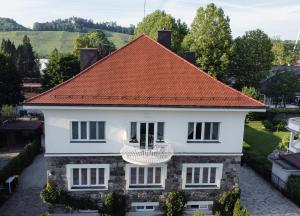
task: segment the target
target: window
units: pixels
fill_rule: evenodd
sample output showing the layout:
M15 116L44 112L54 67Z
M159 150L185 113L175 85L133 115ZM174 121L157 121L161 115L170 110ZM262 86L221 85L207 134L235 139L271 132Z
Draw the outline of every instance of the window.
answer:
M149 147L147 148L152 148L154 144L154 140L156 143L163 142L164 142L164 130L165 125L164 122L155 122L157 123L151 122L131 122L130 125L130 141L128 142L135 143L140 143L141 148Z
M72 141L101 141L105 140L105 122L101 121L77 121L73 121L71 124L72 136L71 134Z
M103 190L107 189L108 184L109 172L109 165L107 164L70 164L68 165L67 166L67 170L68 182L69 190Z
M159 203L157 202L135 202L131 204L133 208L135 208L136 211L155 211L155 207L156 209L159 205Z
M201 164L183 164L182 176L183 182L183 189L212 188L219 188L220 186L220 181L222 177L222 169L223 165L221 164L214 164L205 163Z
M209 206L213 205L213 201L188 201L186 205L187 212L188 211L204 210L208 210L209 208Z
M131 165L128 164L126 170L126 178L129 190L130 189L135 189L150 188L162 189L164 186L166 167L164 166L160 166L146 167Z
M219 139L219 131L220 123L218 122L189 122L188 125L188 133L187 137L188 141L204 141L202 142L209 141L218 141Z

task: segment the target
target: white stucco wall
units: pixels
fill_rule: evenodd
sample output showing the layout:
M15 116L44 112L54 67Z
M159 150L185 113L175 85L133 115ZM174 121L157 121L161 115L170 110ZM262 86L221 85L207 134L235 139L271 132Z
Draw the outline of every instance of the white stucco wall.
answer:
M128 142L127 137L129 133L130 122L135 121L153 121L155 122L160 121L165 122L165 142L171 144L176 153L242 153L242 146L244 127L244 122L246 111L195 111L149 110L105 110L101 109L85 110L76 109L68 110L59 110L54 108L51 110L43 110L45 121L45 137L46 153L119 153L124 142ZM70 143L70 121L106 121L106 143ZM188 122L221 122L219 135L220 139L220 143L187 143Z

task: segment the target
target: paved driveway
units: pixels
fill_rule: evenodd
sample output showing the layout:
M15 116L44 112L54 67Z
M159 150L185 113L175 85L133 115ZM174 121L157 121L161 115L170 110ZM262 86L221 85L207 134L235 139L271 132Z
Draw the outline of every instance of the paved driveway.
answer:
M41 154L36 157L34 161L30 166L23 170L19 180L20 183L18 187L16 192L11 196L9 200L6 201L0 210L0 216L38 216L47 210L46 206L42 203L40 199L39 194L46 182L46 163L43 155Z
M247 207L251 216L293 216L300 215L300 209L294 204L286 198L279 192L275 189L268 183L259 176L251 169L246 167L242 167L241 171L240 180L240 185L242 193L241 196L241 201L244 206Z

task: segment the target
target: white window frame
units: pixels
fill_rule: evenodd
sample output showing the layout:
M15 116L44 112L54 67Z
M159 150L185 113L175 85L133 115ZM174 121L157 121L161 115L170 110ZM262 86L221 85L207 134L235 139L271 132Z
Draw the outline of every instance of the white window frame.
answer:
M203 211L207 211L209 210L209 206L212 205L213 205L213 201L188 201L186 204L186 210L190 212L191 211L196 211L198 210ZM198 205L198 208L191 208L191 206L195 206L193 205Z
M148 211L152 212L156 210L156 209L159 205L159 203L157 202L134 202L130 205L133 207L134 207L137 212L150 212ZM153 207L152 209L148 209L145 207L149 206ZM143 209L137 209L137 207L143 207Z
M189 141L194 142L192 141L199 142L207 142L205 141L212 142L219 142L220 140L220 136L221 122L213 121L207 122L209 121L203 122L199 122L201 121L195 122L189 121L187 125L187 141ZM218 123L218 139L212 139L213 129L213 123ZM201 139L196 139L196 125L197 123L201 123ZM206 123L210 123L210 139L205 139L205 125ZM193 133L193 138L191 139L188 138L189 130L189 123L193 123L194 124Z
M108 185L110 169L110 165L108 164L68 164L66 165L66 169L68 184L68 190L71 191L99 191L106 190L108 189ZM77 167L79 170L79 183L81 178L80 172L81 173L81 168L87 168L87 185L73 185L73 174L72 170ZM96 174L97 182L98 180L98 169L100 168L104 168L104 184L93 184L95 185L90 184L90 170L91 168L95 168L97 169ZM94 188L96 187L104 187L102 188ZM75 188L77 187L82 187L80 188Z
M88 142L102 142L106 141L106 121L100 121L94 120L96 121L70 121L70 141L73 142L81 142L79 141ZM104 139L90 139L90 122L96 122L96 138L99 132L98 127L99 127L98 122L103 122L104 124ZM81 124L82 122L86 122L87 126L87 137L86 139L82 139L81 136ZM78 124L78 139L73 139L73 131L72 124L73 122L77 122Z
M222 179L223 165L222 163L186 163L182 164L182 189L188 190L193 189L191 190L200 189L220 189L221 179ZM203 168L209 168L208 171L208 182L206 183L201 183L199 180L199 183L191 183L187 184L191 186L187 187L186 179L187 173L187 168L193 168L192 175L192 181L194 181L194 168L200 168L200 176L202 176L203 170ZM211 168L216 168L216 170L215 183L210 183L210 173ZM201 187L201 185L205 185L205 187ZM195 185L195 187L191 187L194 185Z
M128 135L128 141L129 143L139 145L140 135L140 127L141 123L146 123L146 130L148 130L148 124L150 123L154 123L154 144L164 143L166 139L165 133L166 131L166 122L164 121L131 121L129 122ZM131 123L133 122L137 123L137 130L136 128L137 136L136 134L137 139L137 143L135 143L131 142ZM163 140L159 141L158 139L157 141L157 137L158 123L161 122L164 124L163 127L164 134L163 135Z
M160 165L146 166L142 166L131 164L126 164L125 169L125 170L126 190L164 190L165 188L165 182L167 175L167 164ZM160 184L154 184L156 183L151 184L147 184L148 169L146 168L153 168L153 171L155 168L157 167L161 168L161 180ZM131 174L131 168L139 168L144 168L144 184L130 184ZM138 179L139 175L138 174L138 169L137 170L136 178ZM142 187L134 188L130 187L133 186L140 186ZM154 187L149 187L151 186L161 186L156 188ZM155 178L154 171L153 173L153 179ZM144 187L141 186L146 186Z

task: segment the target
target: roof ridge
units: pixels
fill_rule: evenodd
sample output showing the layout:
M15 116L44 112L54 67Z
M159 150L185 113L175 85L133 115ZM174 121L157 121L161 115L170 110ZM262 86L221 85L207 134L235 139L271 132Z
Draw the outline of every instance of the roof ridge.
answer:
M180 56L168 48L164 46L157 41L153 39L149 36L145 34L142 34L146 37L156 43L167 51L174 55L175 57L179 58L195 68L206 76L207 76L211 79L218 82L225 87L230 89L237 93L250 99L255 102L257 102L264 106L265 106L265 104L239 91L220 81L214 77L210 75L195 65L188 61L184 58Z
M129 42L115 51L111 53L103 58L99 60L85 69L79 72L79 73L65 81L43 92L39 94L24 101L23 103L27 103L50 92L66 84L74 79L75 79L83 74L87 72L94 67L100 63L104 61L109 57L113 55L136 41L140 38L147 35L143 34L141 34L141 35Z

